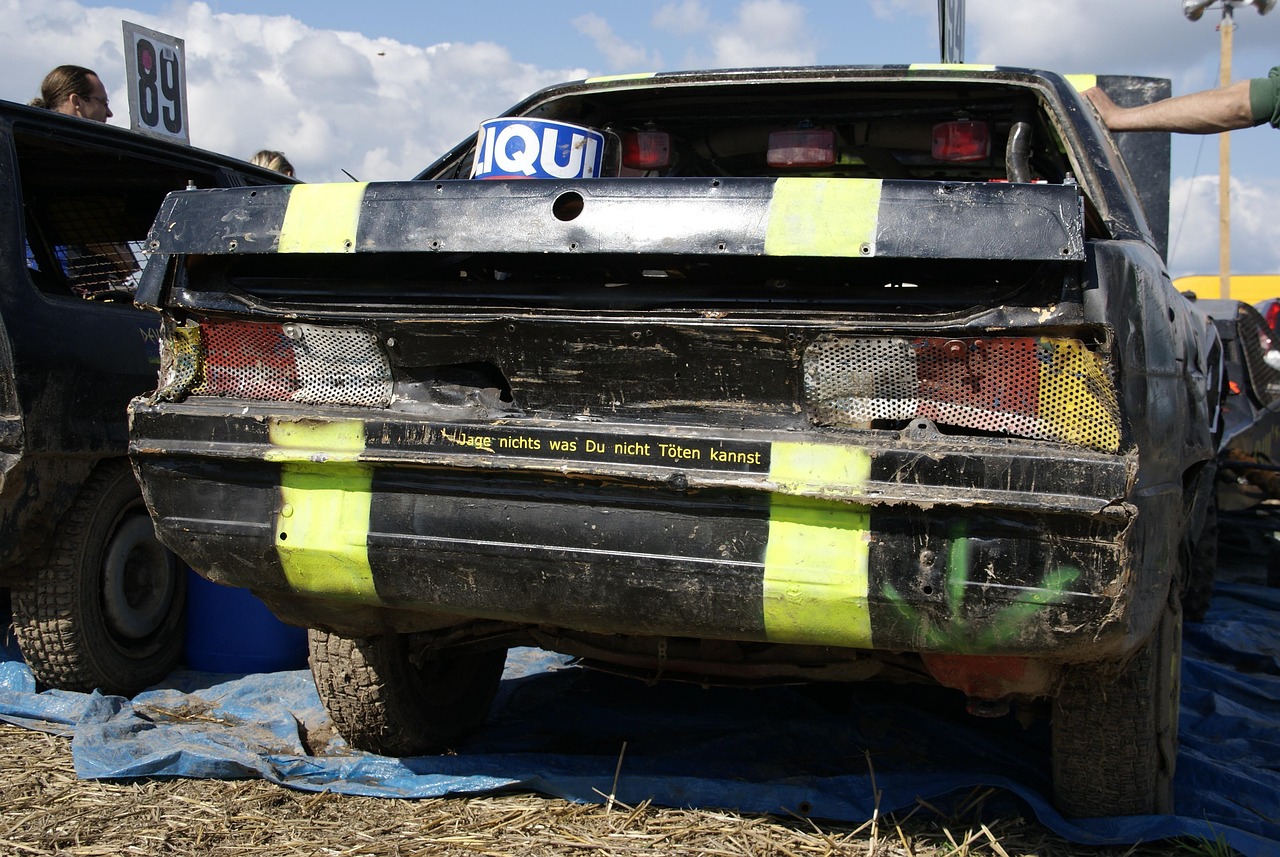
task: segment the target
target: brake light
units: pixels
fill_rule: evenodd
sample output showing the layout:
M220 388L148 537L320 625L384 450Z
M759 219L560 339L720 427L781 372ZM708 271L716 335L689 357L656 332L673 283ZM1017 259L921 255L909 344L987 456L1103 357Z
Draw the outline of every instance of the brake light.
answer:
M769 134L767 164L772 167L822 167L834 165L836 159L834 130L812 128L775 131Z
M176 399L191 395L274 401L289 401L307 404L388 407L392 392L390 365L373 333L360 328L296 324L208 321L175 327L162 341L162 398Z
M814 342L804 355L805 394L819 422L830 425L869 428L879 421L902 423L924 417L940 425L1079 445L1109 452L1119 451L1122 442L1121 415L1107 359L1079 340L1042 337L917 338L887 337L835 337Z
M1269 328L1274 331L1276 328L1277 319L1280 318L1280 299L1273 299L1266 308L1265 317L1266 322Z
M670 165L671 139L669 133L660 131L644 130L625 132L622 136L622 165L627 168L641 170L651 170L664 168Z
M968 162L984 160L990 155L990 137L988 124L980 121L953 121L934 125L932 136L932 157L936 160L947 162Z

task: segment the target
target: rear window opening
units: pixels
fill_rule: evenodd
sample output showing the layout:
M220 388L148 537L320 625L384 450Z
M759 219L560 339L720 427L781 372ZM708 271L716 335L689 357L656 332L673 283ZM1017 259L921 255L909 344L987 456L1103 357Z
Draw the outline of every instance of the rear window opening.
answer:
M917 315L965 311L999 305L1048 306L1064 300L1076 279L1077 263L966 260L814 259L787 257L704 257L638 255L508 254L446 256L430 254L280 255L209 257L189 260L201 273L187 278L183 304L200 309L204 290L220 302L226 291L246 305L282 309L322 306L326 311L387 311L395 314L451 308L463 312L508 311L512 309L551 310L713 312L816 310Z
M1034 92L1024 87L940 83L928 88L918 83L841 81L827 84L806 82L803 89L780 81L739 87L687 85L573 94L548 101L527 114L531 118L573 123L602 131L606 137L603 176L761 177L790 175L862 178L979 181L1042 181L1062 184L1071 168ZM419 179L469 178L475 146L462 149L420 174Z

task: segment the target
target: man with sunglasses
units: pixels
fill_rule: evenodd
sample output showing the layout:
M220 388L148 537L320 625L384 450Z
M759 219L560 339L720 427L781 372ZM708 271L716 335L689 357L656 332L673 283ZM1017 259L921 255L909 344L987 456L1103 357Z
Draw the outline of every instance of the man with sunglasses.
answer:
M61 65L49 72L41 83L41 95L30 102L31 106L42 107L61 113L104 123L113 116L104 85L97 74L89 69L74 65Z

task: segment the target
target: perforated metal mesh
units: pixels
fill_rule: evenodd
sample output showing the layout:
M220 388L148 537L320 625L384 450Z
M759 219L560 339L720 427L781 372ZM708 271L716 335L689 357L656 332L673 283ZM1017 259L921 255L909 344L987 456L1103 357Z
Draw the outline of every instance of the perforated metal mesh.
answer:
M389 403L392 391L392 381L389 368L375 337L369 332L356 328L329 328L303 324L290 325L298 336L295 352L299 386L293 397L294 401L311 404L346 404L385 408Z
M290 401L298 388L297 373L292 342L284 336L281 326L255 323L232 322L202 325L203 362L201 383L192 393L199 395L279 401Z
M245 322L207 322L200 325L198 335L192 330L169 338L171 368L166 373L166 388L171 398L176 387L185 383L192 395L275 401L292 401L306 404L388 407L393 387L389 366L373 334L357 328L334 328L303 324L286 325Z
M1105 362L1078 340L1019 337L967 338L962 339L881 337L877 338L828 338L808 347L804 361L806 398L820 424L870 427L876 421L900 422L923 416L941 425L1030 438L1061 441L1116 452L1121 440L1118 401Z

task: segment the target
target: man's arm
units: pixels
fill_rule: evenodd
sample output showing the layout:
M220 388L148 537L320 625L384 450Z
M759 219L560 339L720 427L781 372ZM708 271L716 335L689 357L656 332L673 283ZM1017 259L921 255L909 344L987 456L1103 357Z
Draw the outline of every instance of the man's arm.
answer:
M1198 134L1208 134L1251 127L1256 124L1250 104L1250 80L1243 80L1224 88L1213 89L1165 99L1137 107L1123 108L1115 104L1101 89L1094 87L1084 93L1094 106L1106 126L1113 131L1159 131Z

